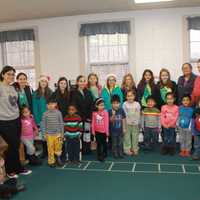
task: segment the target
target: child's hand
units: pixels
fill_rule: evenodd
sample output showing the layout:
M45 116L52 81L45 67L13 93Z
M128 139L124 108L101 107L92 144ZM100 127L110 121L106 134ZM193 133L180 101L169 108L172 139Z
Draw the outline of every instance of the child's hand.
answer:
M114 122L115 120L115 115L112 115L110 119L111 122Z
M109 139L107 136L106 141L108 144Z

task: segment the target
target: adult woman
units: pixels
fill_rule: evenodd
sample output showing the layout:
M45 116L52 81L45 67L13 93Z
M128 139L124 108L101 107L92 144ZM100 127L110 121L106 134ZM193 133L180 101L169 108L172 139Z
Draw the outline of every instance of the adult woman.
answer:
M120 102L122 105L123 101L123 95L120 87L116 84L117 80L116 76L113 74L109 74L107 77L105 86L103 87L102 92L102 98L103 98L106 110L110 110L111 108L111 97L114 95L118 95L120 99Z
M69 95L68 82L66 78L65 77L61 77L61 79L60 77L57 84L57 88L56 91L52 94L52 98L56 99L59 111L60 110L64 119L65 115L66 117L67 112L67 108L69 104Z
M28 78L26 74L22 72L20 72L16 77L17 82L14 83L14 86L18 94L19 99L18 102L20 107L24 105L28 106L31 111L32 111L32 90L28 84L27 80Z
M184 63L182 66L183 75L179 77L177 85L178 97L178 102L179 106L181 104L181 100L183 96L184 95L186 94L191 95L193 90L194 84L195 78L196 80L196 75L193 74L192 69L192 65L189 63Z
M126 92L132 90L135 94L136 92L136 87L133 77L131 73L126 74L123 78L123 79L122 83L121 88L123 95L123 101L127 100L126 99Z
M195 80L193 89L192 94L192 100L193 104L197 103L198 100L200 96L200 76L198 76ZM197 62L197 68L200 74L200 58Z
M157 84L160 94L160 100L159 105L163 106L166 102L166 94L170 92L170 93L172 92L173 93L176 100L177 100L177 87L175 82L171 80L170 73L168 70L163 68L164 69L161 69L159 76L159 82Z
M21 166L19 159L19 154L18 150L19 150L20 141L21 125L19 115L19 110L17 102L18 100L18 95L15 89L11 84L14 82L15 74L15 70L13 67L9 66L5 66L2 70L0 74L0 129L0 134L7 143L8 145L8 149L5 155L5 162L6 172L9 178L16 178L19 176L16 174L22 174L26 175L32 173L30 172L32 171L26 170Z

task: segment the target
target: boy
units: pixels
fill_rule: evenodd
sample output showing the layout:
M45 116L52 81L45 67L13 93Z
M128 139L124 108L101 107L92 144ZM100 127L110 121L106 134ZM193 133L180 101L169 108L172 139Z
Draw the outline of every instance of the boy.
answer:
M190 155L191 146L192 138L192 134L190 128L191 121L193 116L193 109L191 106L191 99L190 95L184 95L182 98L182 104L179 108L179 121L178 125L179 127L180 141L181 151L179 155L185 157L191 156Z
M65 138L67 143L66 144L67 146L66 151L68 155L68 158L69 162L78 163L80 162L80 139L82 128L82 121L80 116L76 114L77 112L76 106L72 104L71 103L68 107L68 116L67 114L64 118L64 136Z
M125 130L125 118L126 118L124 110L120 107L120 99L118 95L113 95L111 99L112 108L113 109L109 110L109 116L110 120L109 127L110 132L112 141L112 150L114 158L123 158L123 132L127 132Z
M157 143L158 143L160 128L161 130L160 119L160 110L155 107L156 105L155 99L151 96L150 95L147 99L147 107L143 109L142 114L142 126L144 137L144 150L151 150L155 149Z
M63 166L63 164L60 157L62 152L62 146L64 127L63 120L61 112L57 109L57 103L55 99L54 98L50 98L47 103L47 107L48 109L44 114L42 118L41 127L42 131L45 135L46 141L47 139L48 157L48 164L50 167Z

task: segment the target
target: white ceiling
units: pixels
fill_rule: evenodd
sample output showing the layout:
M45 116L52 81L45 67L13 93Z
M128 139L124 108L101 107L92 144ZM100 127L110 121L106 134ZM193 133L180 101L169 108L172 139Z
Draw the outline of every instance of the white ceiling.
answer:
M0 0L0 22L18 21L19 20L33 19L50 17L67 16L85 14L95 13L110 12L121 11L136 10L158 8L180 7L193 6L200 6L200 0L177 0L170 2L166 2L160 3L135 5L133 0Z

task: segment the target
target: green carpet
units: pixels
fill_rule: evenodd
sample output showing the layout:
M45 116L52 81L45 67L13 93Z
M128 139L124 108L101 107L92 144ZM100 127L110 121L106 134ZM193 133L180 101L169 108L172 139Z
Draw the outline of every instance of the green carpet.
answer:
M195 200L200 200L200 175L177 174L141 173L123 173L111 171L110 172L100 171L78 170L80 171L71 170L51 169L44 163L42 167L32 168L33 172L32 175L26 176L21 176L19 180L24 182L27 186L27 190L17 195L14 200L67 200L65 199L74 200L124 200L128 199L141 200L186 200L190 199ZM130 162L161 163L167 163L171 164L175 163L180 164L200 164L200 162L194 162L187 158L181 158L178 156L162 156L157 153L142 153L138 156L133 158L127 157L125 159L115 160L110 157L106 161L123 162ZM100 164L92 162L88 167L88 169L108 169L109 163ZM130 164L120 163L116 163L112 169L117 170L123 169L127 170L131 170ZM180 166L170 166L163 164L161 166L161 170L174 171L181 171ZM156 170L155 166L151 165L137 165L144 170ZM196 171L196 167L188 165L186 167L186 171ZM84 157L84 160L93 160L96 158L93 155Z

